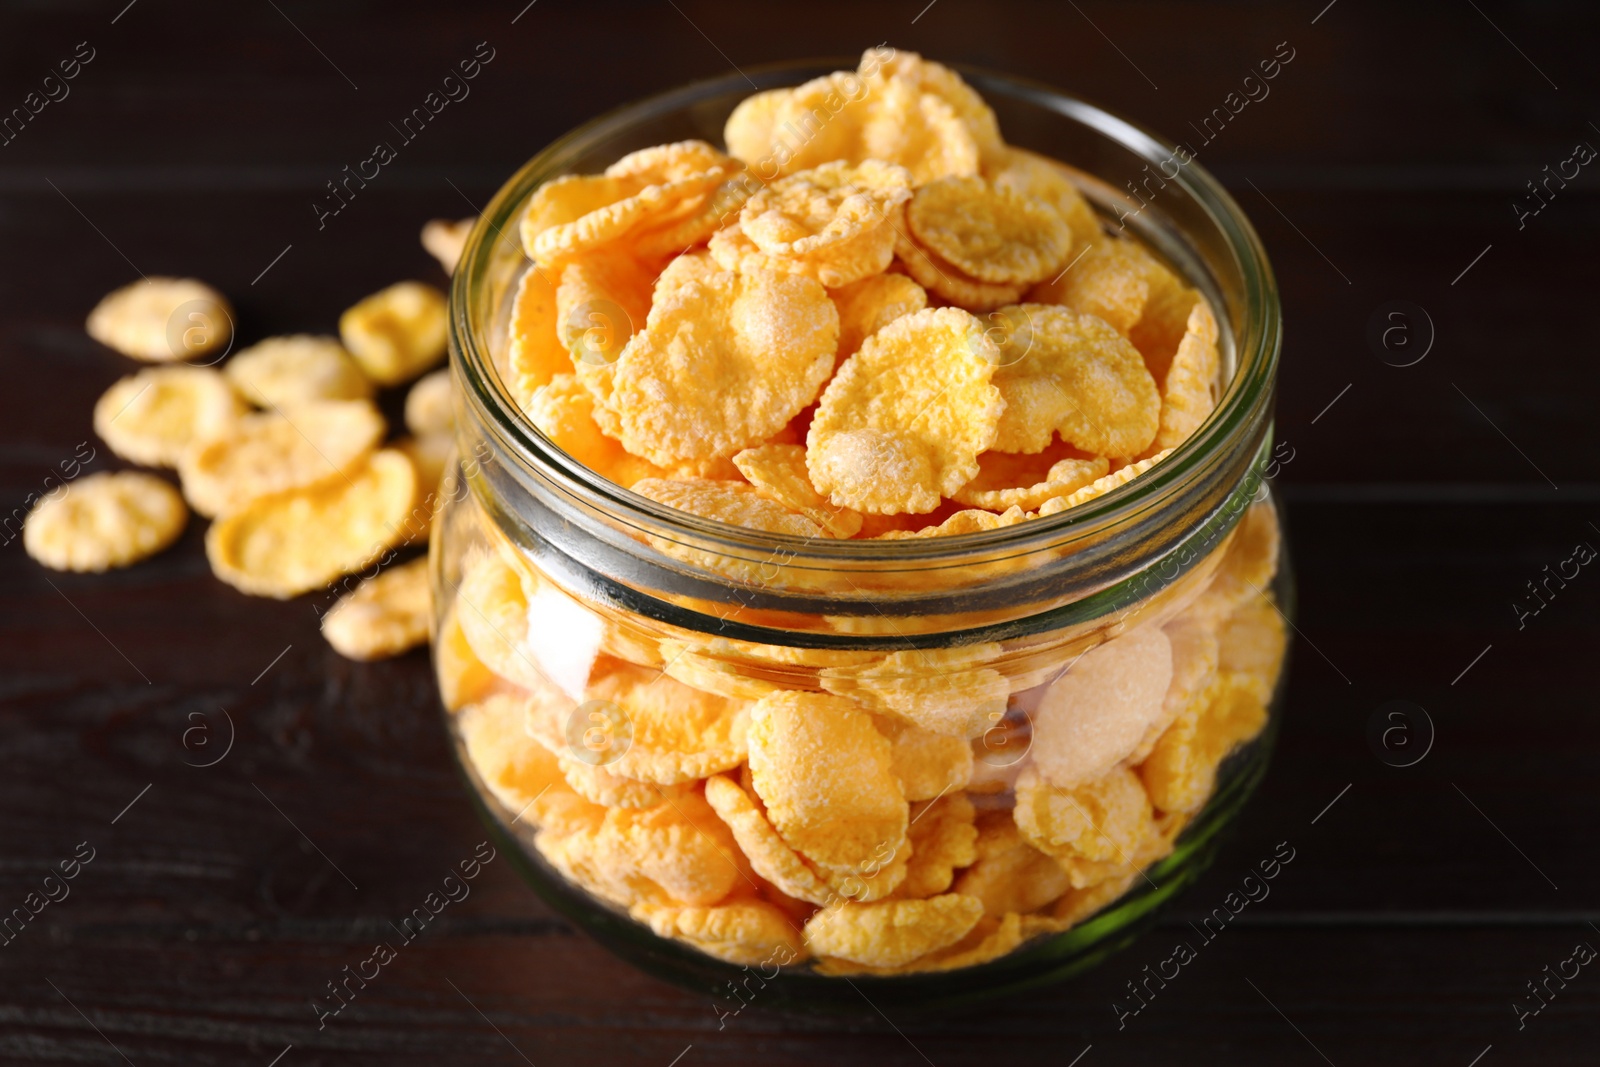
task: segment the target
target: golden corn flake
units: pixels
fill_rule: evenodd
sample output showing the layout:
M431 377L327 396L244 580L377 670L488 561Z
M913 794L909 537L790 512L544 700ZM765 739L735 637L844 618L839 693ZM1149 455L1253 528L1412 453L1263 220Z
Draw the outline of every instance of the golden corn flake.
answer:
M98 572L131 564L167 548L181 533L187 521L187 509L171 485L155 476L137 472L103 472L80 477L41 499L28 514L23 529L24 548L32 558L50 568L63 571Z
M797 927L782 910L760 899L739 899L712 906L678 906L644 905L633 910L635 917L646 923L659 936L686 942L714 957L730 963L747 967L778 967L801 962L807 955Z
M326 585L343 574L363 569L405 538L404 522L415 505L416 475L409 458L397 451L384 448L344 475L312 486L260 497L215 522L207 532L206 550L214 572L222 580L248 594L287 599Z
M604 767L565 755L558 755L558 761L561 772L567 783L573 790L591 802L608 807L637 808L651 808L663 803L666 798L680 799L689 792L689 785L661 786L624 777L610 772Z
M974 849L975 861L954 880L952 891L980 899L988 916L1001 917L1011 913L1027 913L1046 906L1072 888L1067 873L1056 860L1036 849L1025 840L1007 812L992 812L979 819Z
M1250 676L1224 673L1214 698L1208 705L1186 709L1158 740L1151 753L1138 770L1152 803L1162 812L1196 812L1211 795L1219 763L1235 747L1257 736L1266 723L1267 709L1259 689Z
M1136 240L1100 235L1094 239L1086 250L1075 251L1063 273L1037 285L1027 294L1030 302L1063 305L1077 312L1097 316L1126 337L1138 322L1161 275L1171 274Z
M1028 288L1024 285L1009 283L991 283L974 278L905 234L897 234L895 252L898 261L916 282L949 302L980 314L1016 302Z
M790 444L768 444L738 453L732 459L739 470L761 494L788 509L804 516L833 538L849 538L861 529L862 515L849 509L835 506L813 488L806 465L806 451L803 446Z
M951 496L957 503L1000 512L1015 506L1034 511L1051 498L1068 495L1104 476L1109 471L1109 461L1102 457L1084 457L1065 442L1055 442L1042 452L1033 454L990 451L979 456L979 473Z
M1129 764L1138 764L1148 757L1159 737L1185 711L1193 708L1197 711L1213 698L1219 661L1219 647L1215 626L1193 616L1185 615L1167 623L1163 628L1168 637L1172 654L1172 676L1158 717L1147 726L1144 737L1128 757Z
M595 417L596 405L593 396L573 373L562 373L533 391L524 407L529 421L557 446L579 463L627 489L644 478L659 478L664 472L653 464L626 451L619 442L602 431Z
M1029 517L1020 507L1013 506L1001 514L979 509L969 509L955 512L940 523L909 532L891 531L879 535L879 539L889 540L952 536L984 532L1018 523Z
M829 292L840 315L840 334L837 359L841 362L858 351L862 342L896 319L927 307L927 291L908 276L897 273L885 273L872 276Z
M727 777L719 775L706 779L705 798L727 826L756 873L787 896L818 904L825 904L836 897L825 876L810 865L784 841L756 801L738 783Z
M445 473L445 469L455 447L454 435L433 433L415 437L404 437L393 440L390 446L406 454L412 462L417 474L419 500L429 504L430 514L427 523L408 523L413 533L409 543L419 543L426 540L431 528L433 513L437 512L442 504L439 489Z
M1189 328L1189 322L1194 306L1202 301L1198 292L1184 283L1178 275L1159 263L1149 272L1150 292L1138 320L1127 334L1143 354L1152 374L1159 381L1165 381L1172 359Z
M345 311L340 318L341 339L368 377L380 385L397 385L412 379L442 359L446 349L448 324L446 295L431 286L415 282L400 282L364 299Z
M680 480L649 478L633 484L634 491L652 500L702 517L762 531L810 539L823 536L820 527L809 519L777 504L742 482L695 479Z
M1168 449L1142 460L1126 465L1063 497L1053 498L1041 505L1038 513L1041 517L1057 513L1087 502L1128 483L1149 470L1169 455L1172 450Z
M864 52L858 68L861 73L905 81L949 104L969 133L985 161L1001 159L1005 150L994 113L979 93L970 86L952 69L912 52L895 50L887 58L882 54L889 49L873 48Z
M525 409L534 391L560 373L572 373L574 365L567 351L562 345L558 331L560 320L557 301L557 283L547 270L532 264L519 281L508 328L508 387L519 405Z
M675 256L662 269L654 281L651 299L658 300L690 281L704 281L722 269L708 251L701 250Z
M899 223L893 219L883 225L860 233L820 251L804 255L770 254L752 241L737 221L711 235L708 247L710 255L723 269L746 274L769 272L800 275L816 280L830 289L839 288L884 271L892 261L895 236ZM893 217L898 218L900 212L897 208Z
M223 367L222 373L239 394L259 408L290 408L306 402L322 400L363 400L372 398L374 386L337 338L302 334L269 338L238 352Z
M864 233L880 230L894 217L894 209L910 199L910 176L903 168L870 159L856 166L838 160L783 178L755 192L745 203L740 214L741 228L757 247L769 255L802 256L822 253Z
M311 401L286 412L262 412L241 417L231 435L191 443L180 458L179 472L187 499L197 512L208 517L231 513L262 496L332 480L344 481L349 471L359 466L383 438L386 423L370 401Z
M634 334L643 329L650 309L654 272L635 258L612 248L574 258L563 271L557 291L558 336L584 383L603 401L609 392L606 376Z
M725 897L741 878L737 849L729 832L698 794L689 793L646 809L608 808L599 826L587 826L547 844L543 834L537 842L544 854L566 875L598 895L629 908L641 904L672 904L709 905Z
M404 410L404 420L407 428L415 435L441 434L446 435L453 433L455 428L452 380L448 368L442 368L424 376L415 382L407 392Z
M683 142L640 150L615 162L604 175L565 176L542 185L531 199L521 224L521 239L528 256L547 269L557 269L572 258L615 242L645 227L675 222L698 208L703 197L721 183L729 169L727 157L703 142Z
M1160 396L1138 350L1101 320L1054 305L1026 304L1016 307L1009 318L1014 328L1002 332L1000 365L993 378L1006 403L993 446L999 451L1031 453L1043 451L1057 432L1063 440L1090 454L1114 457L1135 456L1150 446L1159 427Z
M321 626L323 635L334 649L346 657L355 660L372 660L396 656L428 640L430 613L430 590L426 556L388 569L371 578L365 579L354 589L342 596L324 617Z
M621 755L603 766L614 774L661 785L675 785L727 771L745 761L746 735L750 719L749 702L698 691L656 670L618 663L591 684L586 699L614 706L631 733L631 743ZM559 724L566 744L566 722Z
M420 240L425 250L435 257L446 274L453 274L463 251L465 243L475 222L476 218L465 218L458 220L434 219L425 224L421 231Z
M968 739L980 736L1004 716L1010 691L1008 680L999 672L982 664L1000 655L1001 647L997 642L943 649L910 650L890 653L871 666L826 668L819 672L822 685L828 692L849 696L874 712L898 718L927 730L950 737Z
M454 609L461 631L476 657L497 674L535 693L555 688L543 670L529 636L529 601L538 583L496 553L482 550L470 554L464 562L461 579L455 590ZM562 710L570 710L573 704L567 703Z
M808 278L764 272L749 275L720 272L665 294L650 311L645 328L627 344L616 364L611 406L619 415L621 440L630 451L665 466L681 461L731 456L776 434L815 397L833 367L839 317L821 285Z
M918 189L907 210L907 225L915 241L976 280L992 283L1029 285L1051 275L1066 262L1073 240L1065 222L1050 208L1007 189L996 188L980 177L958 177L932 182Z
M905 879L900 888L901 895L925 899L950 889L955 869L969 866L976 858L975 843L979 834L973 822L977 811L964 793L954 792L914 806L908 832L911 845L911 855Z
M869 338L841 368L825 391L807 435L807 465L813 484L835 504L869 513L929 512L978 473L977 455L989 449L1005 403L991 382L1000 353L973 316L957 308L927 309L899 318Z
M995 168L985 170L987 175L995 186L1044 203L1051 207L1067 225L1077 246L1094 241L1102 236L1102 230L1095 213L1069 176L1068 168L1057 162L1021 148L1005 147Z
M822 869L860 874L890 861L905 839L909 810L892 765L891 745L874 727L871 717L849 700L825 694L780 691L762 699L751 710L748 760L755 790L765 804L771 822L786 842Z
M837 161L786 177L753 193L741 209L738 232L766 259L749 259L741 246L737 257L741 266L785 259L777 268L807 274L833 289L881 272L891 263L900 207L910 196L910 175L902 168L871 159L857 166ZM730 239L723 238L718 244L727 248Z
M1033 714L1033 738L1031 752L1035 766L1050 784L1069 790L1100 778L1135 751L1150 727L1160 719L1173 673L1172 643L1160 628L1146 624L1082 653L1046 690Z
M1218 634L1220 670L1241 673L1259 680L1262 699L1269 699L1275 687L1287 644L1284 620L1275 604L1267 596L1257 596L1238 606L1224 621Z
M1238 522L1211 583L1196 604L1196 612L1214 621L1220 621L1240 605L1267 592L1278 568L1281 537L1276 509L1269 500L1250 505Z
M176 466L185 449L193 442L232 434L245 408L220 372L207 367L176 366L146 369L117 381L97 400L93 415L94 430L118 456L146 466Z
M774 162L768 157L774 146L774 131L778 128L779 116L792 92L791 88L779 88L757 93L744 99L729 116L724 129L724 140L732 155L752 166ZM764 174L769 171L768 165L757 168Z
M530 739L523 730L523 700L512 694L497 694L463 708L457 720L469 763L494 797L512 813L514 820L535 828L540 825L546 806L543 802L559 793L569 793L561 774L555 757ZM594 821L596 825L603 813L596 811Z
M472 703L482 700L504 686L504 681L483 663L466 639L457 616L458 605L453 602L445 611L433 650L436 675L439 683L442 702L447 710L455 712Z
M1173 448L1198 428L1214 408L1220 358L1218 348L1218 326L1208 304L1203 300L1197 300L1191 312L1187 330L1167 370L1162 391L1160 426L1155 442L1156 448Z
M1075 888L1103 880L1118 866L1130 866L1140 843L1149 831L1152 819L1151 802L1138 776L1124 767L1116 768L1102 778L1069 790L1050 785L1034 767L1027 768L1017 780L1014 818L1020 831L1032 846L1060 861Z
M929 800L965 787L973 774L973 752L967 740L932 732L899 719L879 716L875 721L878 731L890 740L893 770L908 801Z
M926 899L889 900L872 903L843 903L822 909L804 925L805 942L813 954L876 967L897 967L953 944L966 935L983 916L983 905L978 899L951 893Z
M687 207L660 224L644 226L628 235L626 242L635 255L648 259L678 256L706 243L718 230L736 220L744 202L761 184L747 174L731 173L703 194L686 200Z
M196 358L229 342L233 327L231 309L226 299L213 288L193 279L150 277L107 294L91 312L85 327L91 338L125 355L151 363Z

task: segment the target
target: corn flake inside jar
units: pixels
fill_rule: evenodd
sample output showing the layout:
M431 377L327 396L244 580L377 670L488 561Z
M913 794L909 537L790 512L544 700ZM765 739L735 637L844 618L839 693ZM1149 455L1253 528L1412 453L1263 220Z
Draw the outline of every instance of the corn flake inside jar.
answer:
M556 178L533 193L519 231L530 265L510 309L508 385L529 424L556 450L658 508L787 543L932 540L1054 521L1159 469L1207 420L1223 392L1222 327L1207 298L1136 240L1106 232L1067 165L1006 144L992 109L952 70L912 54L872 49L858 69L751 96L730 115L723 150L696 140L635 151L598 174ZM930 973L980 965L1081 922L1130 891L1213 795L1224 760L1263 731L1286 640L1270 586L1278 568L1278 528L1271 501L1248 507L1234 532L1204 544L1186 585L1089 623L1029 637L925 648L887 642L907 635L894 616L826 616L818 629L885 642L868 648L811 648L717 636L589 600L502 537L471 550L436 649L476 772L511 816L524 804L536 851L563 877L662 936L734 964L806 965L823 975ZM781 564L642 531L634 539L680 566L749 586L780 584ZM779 628L791 620L733 606L723 620ZM418 424L444 424L440 398L418 389ZM799 147L783 131L826 112Z

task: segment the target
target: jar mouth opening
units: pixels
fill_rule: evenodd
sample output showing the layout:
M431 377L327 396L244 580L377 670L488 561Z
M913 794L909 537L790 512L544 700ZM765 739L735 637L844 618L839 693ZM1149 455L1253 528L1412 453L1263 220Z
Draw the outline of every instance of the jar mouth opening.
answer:
M1281 350L1281 321L1277 289L1263 245L1243 211L1217 180L1189 156L1172 176L1160 165L1180 159L1178 146L1099 106L1027 79L965 66L956 68L992 105L997 97L1053 113L1092 130L1147 163L1194 201L1219 236L1238 278L1239 305L1232 313L1219 298L1215 277L1182 273L1212 301L1225 345L1231 345L1233 372L1215 409L1202 425L1145 474L1073 509L989 531L888 541L811 538L769 533L707 519L657 503L610 480L568 456L524 417L499 374L487 342L491 310L486 299L496 258L520 259L523 270L532 266L521 249L517 224L528 198L545 182L568 172L588 147L703 101L798 84L807 79L854 66L855 59L809 60L767 65L687 85L618 108L562 135L529 160L504 184L473 226L451 283L449 343L467 407L481 415L482 427L507 456L575 506L605 512L610 521L656 538L735 557L758 558L780 551L786 567L819 570L892 562L923 570L1087 544L1186 495L1186 491L1226 462L1231 448L1247 441L1270 414L1275 374ZM1141 237L1189 238L1183 230L1142 202L1124 218ZM1081 190L1102 215L1134 201L1087 171Z

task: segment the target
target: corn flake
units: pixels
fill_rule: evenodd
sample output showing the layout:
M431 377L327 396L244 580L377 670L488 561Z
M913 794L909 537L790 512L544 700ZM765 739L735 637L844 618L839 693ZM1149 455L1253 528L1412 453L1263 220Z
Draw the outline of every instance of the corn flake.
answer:
M345 346L369 378L380 385L393 386L410 380L444 358L447 340L447 304L445 295L433 287L417 282L400 282L362 300L340 315L340 334Z
M1163 812L1191 813L1197 811L1211 795L1219 764L1233 748L1255 737L1266 724L1267 709L1255 678L1223 672L1213 700L1205 706L1189 708L1164 732L1138 771L1153 804Z
M993 378L1007 404L997 429L994 447L1000 451L1030 453L1043 452L1057 432L1063 440L1090 454L1114 457L1139 455L1152 443L1160 424L1160 396L1138 350L1099 319L1054 305L1022 304L1007 317L1013 328L1002 332L1000 365Z
M813 521L774 502L743 482L691 479L679 480L648 478L635 483L632 488L637 493L655 501L702 517L766 532L811 539L823 536L820 527Z
M897 273L885 273L872 276L829 292L840 315L839 362L854 354L865 340L896 319L927 307L927 291L908 276Z
M974 862L955 879L952 891L979 899L987 916L1002 917L1010 913L1032 912L1055 901L1072 887L1067 873L1056 860L1035 848L1025 840L1007 811L987 813L978 820Z
M569 794L555 757L530 739L523 730L524 707L522 697L502 692L462 708L457 720L468 761L494 797L511 813L531 827L540 826L555 794ZM596 826L604 812L596 808L588 814Z
M325 585L344 574L363 569L405 538L404 524L416 501L416 475L409 459L397 450L383 449L371 455L364 463L342 476L316 485L260 497L215 522L207 532L206 549L214 572L224 581L248 594L287 599Z
M657 935L685 942L718 959L747 967L783 966L801 962L806 956L806 949L796 926L782 910L762 900L742 899L712 906L677 906L645 905L633 910L634 916L647 924Z
M943 179L920 187L907 208L907 223L913 240L971 277L987 283L1029 285L1051 275L1066 261L1073 238L1065 222L1048 206L974 176Z
M193 279L149 277L108 294L92 310L85 325L89 336L122 354L151 363L196 358L230 341L233 327L231 309L226 299L213 288Z
M385 570L372 578L365 579L354 589L340 598L322 620L322 633L332 647L347 659L372 660L395 656L427 641L429 632L430 595L427 559L423 557Z
M1016 302L1028 288L1024 285L1008 283L991 283L974 278L905 234L897 234L895 252L898 261L916 282L951 303L979 314Z
M1154 443L1156 448L1173 448L1198 428L1214 408L1220 358L1218 350L1218 326L1208 304L1203 300L1196 300L1190 315L1186 332L1168 367L1163 386L1160 427Z
M805 924L804 933L807 946L817 956L835 958L875 967L898 967L960 941L983 917L982 903L975 898L952 893L925 899L901 899L866 903L842 903L822 909Z
M1161 717L1173 672L1172 644L1161 628L1146 624L1091 649L1077 658L1065 673L1047 688L1033 714L1032 758L1039 772L1050 784L1069 791L1102 777L1136 750L1148 731Z
M463 251L465 243L475 223L476 218L465 218L458 220L434 219L425 224L421 231L420 240L425 250L437 260L446 274L453 274Z
M238 352L223 367L222 373L239 394L258 408L287 408L308 402L323 400L363 400L372 398L374 386L337 338L302 334L269 338Z
M858 875L890 862L905 840L909 809L892 765L891 744L874 728L871 717L849 700L818 693L780 692L765 697L752 708L748 743L751 778L772 823L785 841L817 866L832 871Z
M1149 470L1169 455L1172 450L1168 449L1142 460L1126 465L1063 497L1056 497L1042 504L1037 514L1042 517L1060 512L1087 502L1128 483Z
M519 405L525 410L534 391L551 381L556 374L573 372L574 364L562 344L558 331L560 320L557 299L558 282L535 263L519 279L508 328L508 387Z
M1005 403L992 383L999 352L973 316L956 308L925 309L894 321L864 342L859 352L846 361L825 392L807 435L807 465L813 484L835 504L869 513L928 512L978 473L977 455L989 449Z
M838 160L785 177L755 192L744 204L739 218L743 232L761 251L774 256L805 256L822 254L865 233L882 230L894 217L895 209L910 198L910 176L904 168L870 159L856 166ZM884 266L892 254L892 236L890 232Z
M128 565L158 553L178 539L187 521L187 511L172 485L157 477L138 472L102 472L78 478L36 503L24 522L23 541L26 553L49 568L62 571L99 572Z
M93 415L94 430L118 456L146 466L176 466L184 451L192 442L231 434L245 409L221 373L208 367L176 366L146 369L116 381L96 403Z
M834 506L813 488L806 465L806 451L803 446L788 444L767 444L753 449L747 449L735 455L733 461L739 470L760 493L781 506L804 516L833 538L849 538L861 529L862 515L849 509Z
M770 438L811 402L832 370L838 332L838 315L820 283L801 277L764 272L749 275L720 272L699 281L691 281L664 295L650 310L645 328L627 344L616 364L611 405L619 416L621 441L630 451L665 466L681 461L725 457Z
M593 803L612 808L651 808L663 803L666 798L679 799L689 792L689 785L662 786L630 779L610 772L604 767L565 755L557 756L561 773L569 786L577 793Z
M1109 471L1109 461L1102 457L1084 457L1065 442L1054 442L1042 452L1033 454L990 451L979 456L979 473L952 495L952 500L972 507L1001 512L1014 506L1033 511L1053 497L1069 495L1102 477Z
M1008 680L999 672L984 665L1003 651L997 642L951 648L912 650L889 653L869 666L824 668L819 674L823 687L831 693L849 696L873 712L897 718L938 734L963 739L977 738L1004 716L1010 691Z
M899 890L901 895L916 898L927 898L945 892L950 888L955 869L969 866L976 858L975 843L979 834L974 822L976 810L964 793L955 792L913 806L908 834L911 845L911 855L905 879Z
M178 467L187 500L201 514L210 518L235 511L261 496L344 478L367 458L383 438L386 423L370 401L310 401L285 412L264 412L243 416L230 435L193 442L182 454Z
M878 730L890 740L892 768L907 799L913 802L933 799L966 786L973 773L973 754L969 743L964 739L936 733L899 719L879 717L874 720Z
M1068 168L1057 162L1021 148L1005 147L996 165L985 172L995 186L1044 203L1053 209L1067 225L1076 245L1087 244L1101 237L1102 230L1097 217L1070 177Z
M1075 889L1096 883L1133 864L1133 858L1152 825L1151 801L1137 775L1121 766L1095 781L1067 790L1049 784L1035 767L1024 770L1016 783L1014 818L1020 831L1032 846L1060 861Z

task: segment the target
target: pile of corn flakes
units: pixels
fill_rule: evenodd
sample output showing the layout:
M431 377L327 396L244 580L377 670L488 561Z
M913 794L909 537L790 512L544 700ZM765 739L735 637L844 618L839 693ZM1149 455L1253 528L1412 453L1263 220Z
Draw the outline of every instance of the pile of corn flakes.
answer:
M1105 233L1063 165L1004 143L991 109L955 72L911 54L872 49L859 70L749 97L727 120L727 153L697 140L634 151L598 174L562 177L537 189L520 224L527 269L511 315L506 382L526 416L553 444L603 476L660 504L759 531L810 539L927 537L992 529L1068 510L1145 473L1207 418L1220 392L1218 326L1205 298L1135 240ZM435 650L442 692L478 778L563 877L660 934L737 964L803 964L828 976L946 971L986 962L1081 921L1124 894L1210 798L1222 759L1263 730L1285 647L1284 625L1267 592L1278 567L1277 513L1260 502L1196 568L1150 603L1072 634L918 651L823 650L725 639L624 613L559 585L480 515ZM728 573L729 563L702 552L693 561Z
M393 656L428 640L430 599L425 558L377 570L407 546L426 541L437 501L436 489L454 441L454 412L448 371L428 371L446 355L446 302L443 293L422 283L401 282L361 301L341 316L339 337L297 335L265 338L222 361L232 343L232 310L222 294L196 280L151 277L107 295L87 318L90 336L127 356L153 365L116 381L95 404L93 428L116 455L140 466L175 469L183 492L158 476L135 471L104 472L77 479L35 505L24 526L25 549L51 569L97 572L138 562L170 546L184 530L190 509L210 520L205 549L216 576L248 594L278 598L299 596L364 571L323 616L323 633L334 649L355 660ZM428 224L423 243L451 270L471 222ZM387 443L388 427L373 400L378 388L412 383L404 401L407 434Z

